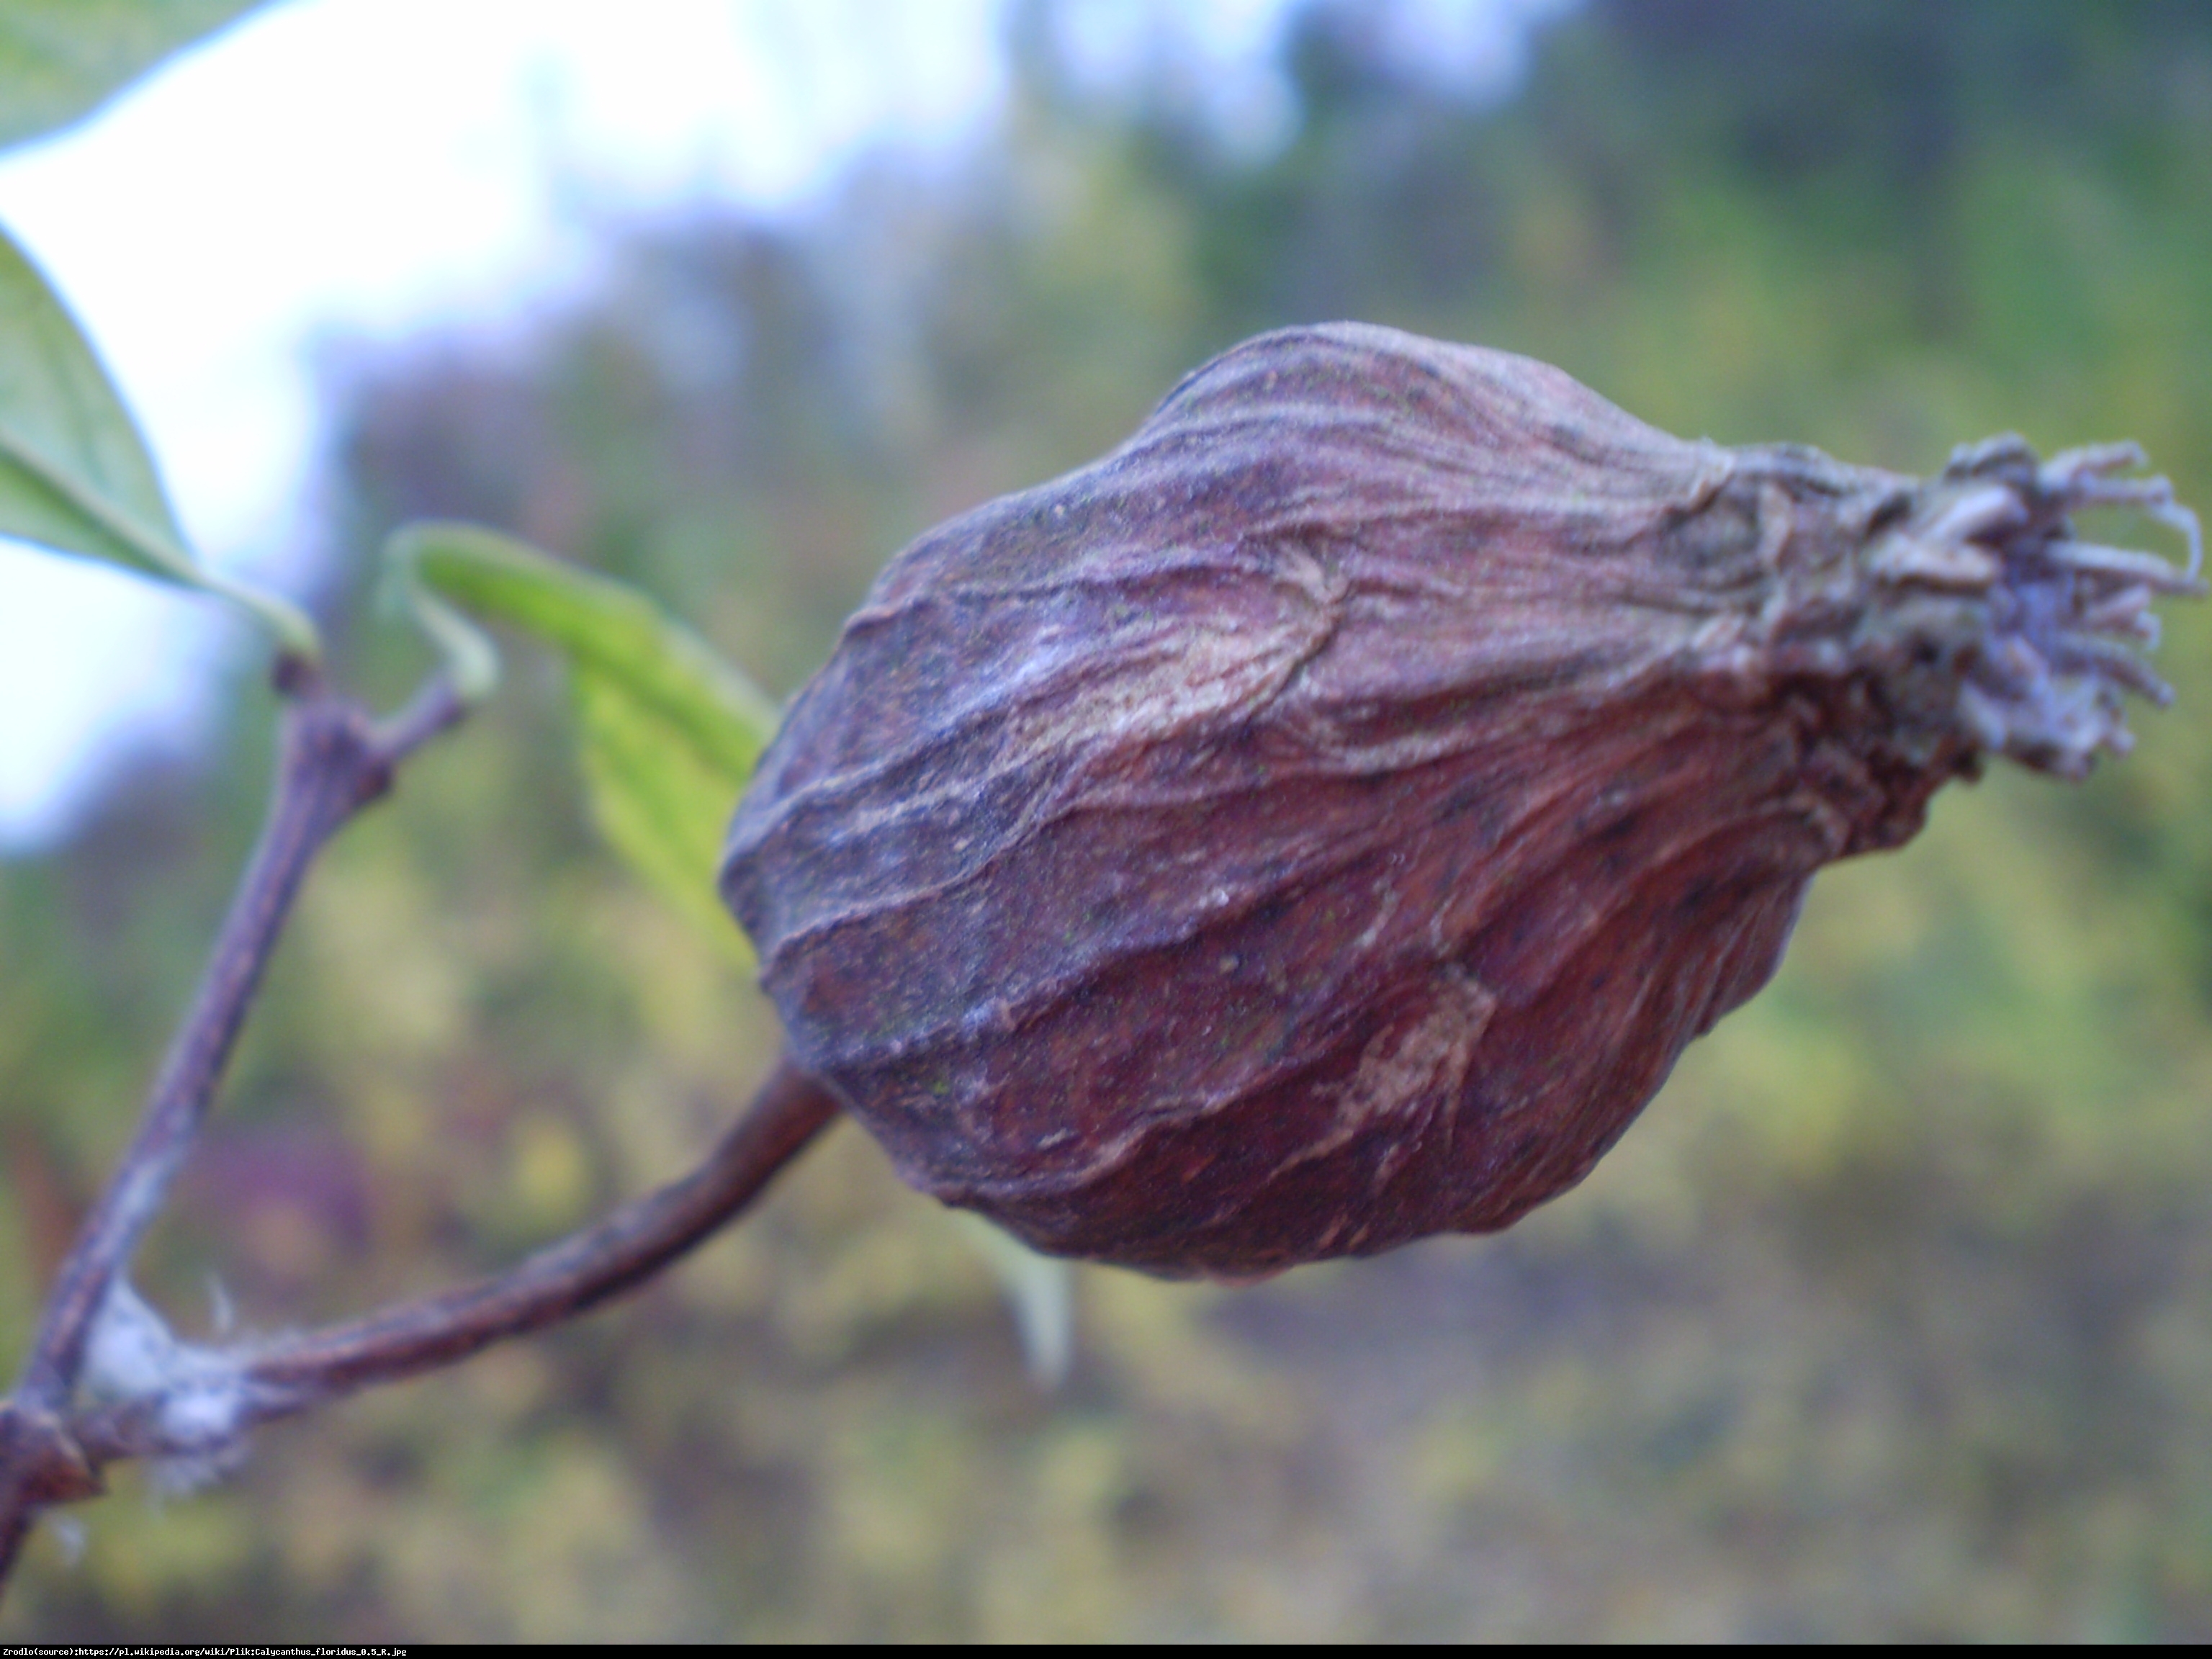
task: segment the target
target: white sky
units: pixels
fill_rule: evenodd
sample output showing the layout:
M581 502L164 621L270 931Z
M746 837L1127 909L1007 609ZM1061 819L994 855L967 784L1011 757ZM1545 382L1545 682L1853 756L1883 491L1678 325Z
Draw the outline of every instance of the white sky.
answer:
M210 563L284 575L283 556L319 441L307 353L314 337L332 327L396 334L434 322L508 320L587 280L593 252L571 198L631 212L707 201L796 205L871 142L955 147L996 116L1003 88L997 44L1006 0L290 0L170 64L87 125L0 160L0 215L67 297L143 422L189 535ZM240 636L206 606L126 576L0 543L0 855L52 844L119 765L205 730ZM1217 73L1224 118L1262 143L1280 136L1289 104L1267 62L1286 0L1217 0L1185 8L1084 0L1073 12L1073 41L1105 74L1129 64L1163 11L1183 17ZM1401 44L1468 81L1510 81L1525 19L1556 9L1559 0L1400 0Z

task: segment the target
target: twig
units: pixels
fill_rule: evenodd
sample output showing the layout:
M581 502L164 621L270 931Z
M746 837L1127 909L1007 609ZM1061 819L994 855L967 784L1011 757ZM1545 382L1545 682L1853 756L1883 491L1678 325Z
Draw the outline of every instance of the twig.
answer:
M222 1352L167 1341L169 1359L120 1400L81 1407L77 1396L92 1334L206 1114L284 919L317 853L353 814L388 791L396 765L465 712L442 679L382 726L295 665L278 682L295 702L286 714L273 799L260 839L218 937L197 999L156 1080L139 1129L58 1273L21 1384L0 1407L0 1585L41 1509L99 1494L101 1468L121 1458L204 1456L230 1450L250 1428L365 1388L463 1360L493 1343L574 1317L659 1272L743 1210L841 1109L827 1086L785 1060L698 1169L497 1276L319 1331Z
M88 1334L109 1288L154 1218L204 1118L270 955L307 870L328 839L356 812L387 792L397 763L461 716L462 707L441 678L387 727L377 727L360 707L310 685L286 711L271 805L260 837L216 943L196 1000L157 1078L137 1133L57 1276L16 1398L50 1412L65 1405L81 1368Z
M276 684L288 698L271 803L258 841L214 945L198 992L156 1079L139 1126L106 1188L88 1214L50 1293L24 1373L14 1395L0 1407L0 1582L3 1582L38 1507L98 1490L96 1475L70 1442L67 1419L93 1325L189 1152L305 875L325 843L354 813L386 793L400 761L462 717L465 708L442 678L433 679L410 706L387 725L378 725L360 705L329 692L313 669L294 658L279 663Z
M153 1397L89 1413L71 1426L73 1438L90 1469L122 1458L202 1455L224 1448L249 1426L300 1412L365 1387L401 1379L465 1359L495 1342L568 1320L641 1282L685 1254L748 1206L775 1176L836 1115L841 1104L822 1083L785 1060L763 1084L750 1106L698 1169L501 1273L471 1285L317 1332L274 1340L240 1352L222 1385L234 1391L229 1413L210 1413L204 1393L179 1420L169 1399Z

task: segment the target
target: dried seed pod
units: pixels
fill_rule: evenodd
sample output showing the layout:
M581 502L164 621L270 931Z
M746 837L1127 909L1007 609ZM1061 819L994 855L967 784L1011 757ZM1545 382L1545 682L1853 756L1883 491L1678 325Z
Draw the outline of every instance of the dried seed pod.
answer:
M724 880L801 1062L831 1079L915 1186L992 1217L1044 1249L1169 1272L1249 1275L1445 1231L1498 1229L1583 1177L1664 1079L1682 1047L1770 977L1817 867L1914 835L1934 790L1995 751L2072 777L2126 742L2120 693L2168 696L2139 658L2155 595L2196 592L2196 527L2162 481L2115 478L2142 459L2130 446L2079 451L2042 465L2018 438L1970 447L1929 482L1838 464L1809 449L1685 443L1637 422L1556 369L1513 356L1347 324L1259 337L1198 370L1111 456L931 531L891 563L770 748L732 825ZM2067 514L2105 502L2140 507L2185 527L2191 568L2075 540Z

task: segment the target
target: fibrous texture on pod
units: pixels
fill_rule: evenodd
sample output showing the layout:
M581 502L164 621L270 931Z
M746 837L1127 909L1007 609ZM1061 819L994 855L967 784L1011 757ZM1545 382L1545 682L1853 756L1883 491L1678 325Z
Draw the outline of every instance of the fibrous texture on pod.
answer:
M1910 838L1936 789L1996 753L2071 777L2127 742L2121 694L2168 695L2142 660L2158 595L2198 592L2195 524L2125 445L2039 459L2011 437L1967 448L1928 481L1838 464L1811 450L1681 441L1636 421L1554 368L1504 354L1343 324L1259 337L1195 371L1121 447L1088 468L982 507L923 536L890 564L769 748L730 833L724 892L755 940L796 1058L833 1082L912 1183L993 1218L1042 1248L1168 1272L1249 1275L1446 1231L1497 1229L1583 1177L1662 1083L1685 1044L1766 981L1819 866ZM2069 515L2108 502L2148 509L2189 538L2191 568L2078 540Z

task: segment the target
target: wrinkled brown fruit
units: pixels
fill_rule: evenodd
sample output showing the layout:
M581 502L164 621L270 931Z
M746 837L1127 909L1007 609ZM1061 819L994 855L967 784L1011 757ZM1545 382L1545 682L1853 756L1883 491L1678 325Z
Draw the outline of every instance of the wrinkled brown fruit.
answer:
M2092 504L2135 504L2197 532L2161 481L2113 478L2142 458L2123 445L2039 461L2013 437L1966 449L1928 482L1838 464L1801 447L1729 448L1664 435L1537 362L1343 324L1256 337L1199 369L1111 456L931 531L891 562L766 756L732 827L724 892L756 942L796 1058L832 1080L916 1187L992 1217L1042 1248L1170 1273L1252 1274L1450 1231L1498 1229L1582 1178L1665 1079L1683 1046L1771 976L1816 868L1913 836L1934 791L1995 751L2072 777L2126 743L2120 692L2167 696L2131 646L2152 639L2151 598L2202 587L2161 560L2076 542L2066 514Z

